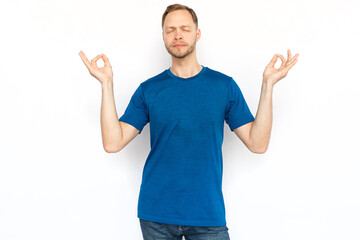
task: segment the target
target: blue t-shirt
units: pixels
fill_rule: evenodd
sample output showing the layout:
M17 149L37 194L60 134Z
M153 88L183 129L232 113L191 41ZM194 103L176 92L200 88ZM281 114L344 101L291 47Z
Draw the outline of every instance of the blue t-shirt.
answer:
M150 121L150 129L151 149L144 166L138 202L138 218L146 220L168 224L190 226L226 226L225 207L222 190L223 161L222 152L224 121L228 124L231 131L255 119L251 113L239 87L232 77L203 66L202 70L195 76L188 78L182 78L175 75L168 69L140 84L133 95L124 113L118 120L132 125L141 132L144 126Z

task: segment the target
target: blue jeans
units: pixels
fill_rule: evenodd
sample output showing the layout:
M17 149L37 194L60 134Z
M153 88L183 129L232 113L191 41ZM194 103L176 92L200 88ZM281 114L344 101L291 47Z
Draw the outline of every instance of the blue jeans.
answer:
M227 225L221 226L211 227L191 226L173 225L161 223L139 219L142 232L144 240L182 240L184 235L185 240L230 240Z

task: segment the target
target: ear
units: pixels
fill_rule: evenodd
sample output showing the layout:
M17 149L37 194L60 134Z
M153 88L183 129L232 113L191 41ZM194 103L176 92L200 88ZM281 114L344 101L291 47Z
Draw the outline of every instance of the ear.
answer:
M197 32L196 36L197 34L196 38L196 41L199 41L201 37L201 31L198 27Z

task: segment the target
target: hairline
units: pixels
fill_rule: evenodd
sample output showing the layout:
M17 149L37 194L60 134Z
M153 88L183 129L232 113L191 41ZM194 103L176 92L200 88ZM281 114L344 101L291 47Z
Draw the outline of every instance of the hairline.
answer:
M198 20L197 16L195 12L192 8L190 8L187 6L180 4L172 4L174 5L169 5L165 11L164 15L163 13L162 26L163 30L165 26L165 20L169 13L176 11L183 10L187 11L191 16L192 20L193 24L194 23L196 31L198 28ZM174 7L178 9L168 11L169 7Z

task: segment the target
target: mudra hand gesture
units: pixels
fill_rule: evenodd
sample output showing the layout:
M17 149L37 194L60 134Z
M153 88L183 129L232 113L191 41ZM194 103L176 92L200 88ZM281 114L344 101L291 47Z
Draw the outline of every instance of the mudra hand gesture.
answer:
M108 58L103 54L98 55L90 61L87 58L83 51L80 51L79 54L82 60L88 69L91 75L97 79L103 84L103 83L112 82L113 78L113 72ZM104 62L104 67L100 68L98 67L96 62L100 59L101 57Z
M280 80L286 76L288 72L295 64L298 60L297 58L300 54L296 54L292 59L290 50L288 50L288 57L287 61L283 56L279 54L275 54L271 61L270 62L266 67L263 74L263 82L267 84L273 85ZM278 58L280 58L282 62L281 67L280 65L279 69L274 68L274 66Z

